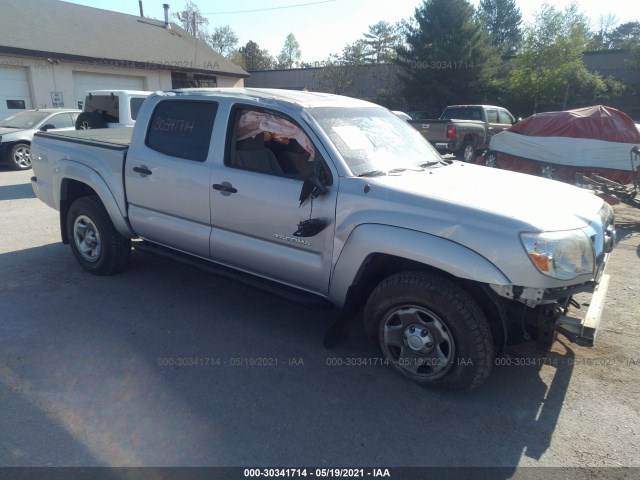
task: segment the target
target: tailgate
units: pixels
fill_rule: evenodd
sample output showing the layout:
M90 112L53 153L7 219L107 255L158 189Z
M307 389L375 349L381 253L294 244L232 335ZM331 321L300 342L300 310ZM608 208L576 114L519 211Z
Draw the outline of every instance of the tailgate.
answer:
M421 121L413 121L411 124L428 140L432 143L441 142L447 142L446 134L447 128L450 122L446 121L428 120Z

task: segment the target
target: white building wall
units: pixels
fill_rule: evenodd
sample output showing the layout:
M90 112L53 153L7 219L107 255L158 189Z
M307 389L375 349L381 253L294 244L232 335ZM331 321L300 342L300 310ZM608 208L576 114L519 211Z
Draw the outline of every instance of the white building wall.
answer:
M172 88L171 79L171 74L169 70L130 68L119 66L117 62L102 64L100 60L88 62L47 61L48 59L0 55L0 66L5 65L19 66L27 68L31 94L31 101L33 108L49 108L53 107L52 92L61 92L65 108L77 108L77 101L74 97L74 91L73 72L89 72L100 74L134 76L143 78L144 89L149 91L168 90ZM217 75L217 83L219 87L241 87L245 84L242 78L228 77Z

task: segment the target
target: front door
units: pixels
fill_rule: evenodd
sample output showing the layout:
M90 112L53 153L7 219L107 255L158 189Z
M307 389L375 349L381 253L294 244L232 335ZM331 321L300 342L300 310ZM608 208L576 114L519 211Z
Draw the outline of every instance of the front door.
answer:
M212 217L211 256L215 260L276 281L297 286L316 293L326 294L328 290L333 246L337 184L337 177L332 175L319 150L300 126L289 117L251 107L235 106L230 119L231 133L224 164L218 163L213 167L211 206ZM326 192L314 198L310 197L300 206L300 197L304 179L313 172L326 184ZM310 219L299 234L300 223Z

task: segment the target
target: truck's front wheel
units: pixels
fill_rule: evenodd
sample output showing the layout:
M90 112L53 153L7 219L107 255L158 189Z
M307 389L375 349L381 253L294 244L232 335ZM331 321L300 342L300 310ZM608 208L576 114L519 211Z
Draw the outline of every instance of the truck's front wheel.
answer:
M99 198L95 196L80 197L73 202L69 210L66 223L67 233L73 254L79 263L85 270L98 275L109 275L121 271L125 266L130 254L131 246L130 239L124 237L117 232L105 208Z
M440 385L453 389L471 389L482 383L490 373L493 361L493 346L491 333L486 318L472 297L452 282L441 276L424 272L404 272L390 277L380 283L370 296L366 304L364 314L365 329L372 340L377 341L386 359L395 370L420 384L431 385Z

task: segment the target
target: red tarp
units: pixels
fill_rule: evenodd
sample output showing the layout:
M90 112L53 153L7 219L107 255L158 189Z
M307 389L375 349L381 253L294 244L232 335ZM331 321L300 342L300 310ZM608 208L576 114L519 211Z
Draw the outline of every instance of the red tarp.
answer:
M533 115L511 127L508 131L530 136L541 136L548 137L553 136L578 138L597 139L606 141L628 143L640 143L640 133L630 117L616 109L605 106L598 105L573 110L554 112L545 112Z

